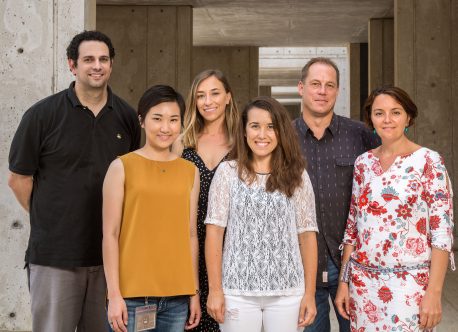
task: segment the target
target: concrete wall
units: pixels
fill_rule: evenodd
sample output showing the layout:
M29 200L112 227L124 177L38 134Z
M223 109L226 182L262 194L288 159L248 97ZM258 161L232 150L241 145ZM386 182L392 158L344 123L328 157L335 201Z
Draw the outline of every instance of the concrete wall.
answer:
M395 84L406 90L417 104L419 112L419 116L410 136L419 144L438 151L444 158L454 186L455 196L454 203L456 216L458 201L458 128L458 42L457 38L458 24L458 2L453 0L436 0L432 1L412 0L396 0L394 5L395 17L394 25L395 39Z
M112 75L110 84L115 92L136 108L140 97L147 88L156 84L170 84L186 97L190 85L191 77L192 19L192 8L188 6L115 6L97 5L97 29L106 33L111 37L116 49L115 65L118 69Z
M206 46L204 47L193 47L192 75L193 77L203 70L210 69L219 69L225 74L234 92L235 98L240 109L252 98L258 95L258 84L259 62L258 48L246 46L242 47L230 47Z
M369 22L369 34L368 38L369 50L369 62L368 66L369 74L369 93L375 88L382 85L393 84L394 82L394 40L393 19L391 18L384 18L382 19L371 19Z
M5 0L0 2L0 15L1 19L0 42L2 49L0 56L0 80L2 84L0 91L0 236L0 261L2 265L0 272L0 330L31 330L30 308L26 274L24 268L24 256L29 234L29 216L22 210L7 186L8 166L8 153L12 137L25 110L39 100L68 86L73 77L68 70L65 52L67 45L74 34L94 27L95 9L95 0L18 1L14 0Z

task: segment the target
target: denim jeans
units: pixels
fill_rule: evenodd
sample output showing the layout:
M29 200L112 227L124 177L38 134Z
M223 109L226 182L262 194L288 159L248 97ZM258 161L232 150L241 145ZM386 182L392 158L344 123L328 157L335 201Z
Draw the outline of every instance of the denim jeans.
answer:
M148 305L156 304L157 306L156 328L147 331L160 332L183 332L188 313L189 301L189 296L176 296L172 297L148 297ZM128 313L128 324L127 326L128 332L135 332L135 308L140 307L145 305L145 300L144 296L139 298L129 298L125 299Z
M317 315L313 324L305 328L303 332L330 332L331 330L329 317L330 313L329 296L331 296L332 301L339 325L339 332L350 332L350 321L342 317L338 312L334 304L334 301L336 296L339 280L339 271L337 267L334 263L331 258L328 258L328 264L327 268L328 276L328 283L326 287L317 287L316 292L316 299Z

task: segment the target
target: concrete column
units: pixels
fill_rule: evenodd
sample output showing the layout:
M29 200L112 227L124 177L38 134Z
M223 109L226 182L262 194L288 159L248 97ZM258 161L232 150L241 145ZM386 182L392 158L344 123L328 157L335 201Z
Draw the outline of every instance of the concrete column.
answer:
M439 152L444 158L456 192L458 180L458 37L458 2L451 0L436 0L432 1L410 0L395 0L394 5L395 20L394 24L395 46L395 84L406 90L417 104L419 113L414 129L410 135L418 144L428 147ZM458 200L455 194L454 204L456 216Z
M0 272L0 310L2 314L0 321L0 330L31 330L30 308L26 274L24 268L24 256L29 234L29 216L20 207L7 185L8 169L8 153L12 137L25 110L37 101L62 89L68 87L73 78L68 69L65 50L71 38L82 30L94 28L93 24L95 0L16 1L12 0L0 1L0 17L2 17L2 27L0 31L0 42L2 49L0 56L0 79L2 86L0 93L0 218L0 258L2 265Z
M349 43L350 85L350 118L357 120L363 120L362 108L368 95L368 44L366 43Z
M270 98L271 94L271 86L267 86L263 85L265 86L259 86L259 95L262 96L269 96Z
M139 99L147 87L157 84L167 84L177 89L183 96L187 95L191 79L192 23L192 8L188 6L115 6L97 5L97 29L106 33L111 37L115 46L116 53L114 69L110 83L115 92L136 108Z
M369 92L379 86L394 83L394 64L393 23L393 18L383 18L381 19L371 19L369 22L369 66L368 64L369 72Z
M258 91L259 55L257 47L193 47L193 57L192 70L193 76L206 69L220 69L226 75L233 90L237 101L238 107L241 108L252 98L258 96Z

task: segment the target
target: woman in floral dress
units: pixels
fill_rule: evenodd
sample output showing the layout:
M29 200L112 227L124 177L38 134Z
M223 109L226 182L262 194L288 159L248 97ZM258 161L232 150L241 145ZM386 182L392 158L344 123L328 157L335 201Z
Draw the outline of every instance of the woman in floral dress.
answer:
M382 87L373 91L366 102L364 109L368 124L375 130L382 140L381 146L358 157L355 163L352 200L346 231L343 242L344 248L342 263L341 280L335 302L341 314L350 319L352 331L410 331L431 330L439 323L442 315L441 294L449 255L454 266L452 253L453 231L452 189L443 160L437 152L420 146L409 140L406 134L417 114L417 108L406 92L396 87Z

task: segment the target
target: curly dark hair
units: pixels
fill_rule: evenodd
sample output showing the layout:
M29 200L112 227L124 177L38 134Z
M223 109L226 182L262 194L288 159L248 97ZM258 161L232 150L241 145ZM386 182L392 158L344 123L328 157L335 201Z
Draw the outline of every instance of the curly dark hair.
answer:
M66 50L67 58L73 60L76 67L77 63L77 60L79 56L79 48L80 44L84 41L98 41L102 42L106 44L109 50L109 56L112 61L115 55L115 51L110 38L106 35L99 31L91 30L89 31L84 31L74 36Z
M235 145L230 158L236 160L238 167L238 175L241 180L251 184L257 178L252 163L253 159L252 152L246 140L245 134L249 111L254 108L258 108L267 111L271 116L277 138L278 144L272 153L271 163L270 168L271 172L266 184L266 191L273 192L277 190L289 197L293 196L296 189L302 185L302 174L306 167L306 162L300 150L296 132L293 127L288 111L276 100L270 97L265 97L261 96L254 99L246 105L242 112L235 138Z

